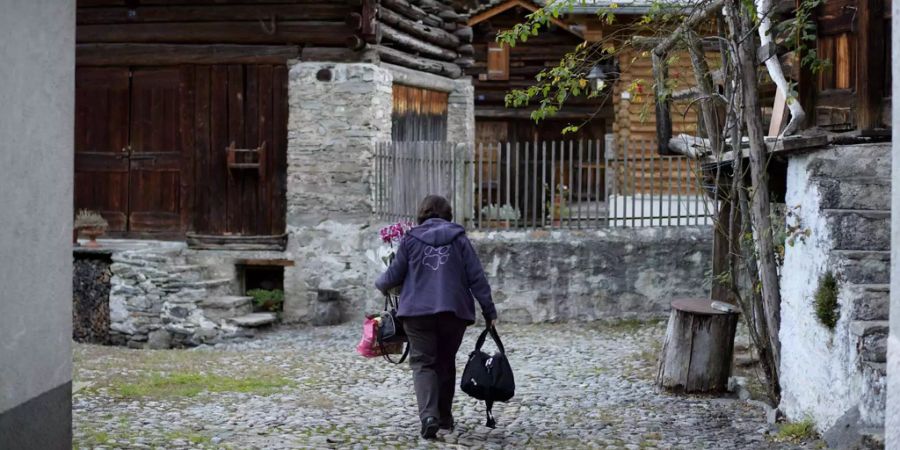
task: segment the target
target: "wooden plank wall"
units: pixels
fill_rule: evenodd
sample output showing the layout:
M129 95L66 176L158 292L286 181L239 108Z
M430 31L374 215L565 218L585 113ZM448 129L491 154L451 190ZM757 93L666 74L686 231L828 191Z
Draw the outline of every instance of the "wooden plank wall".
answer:
M287 67L282 65L214 65L210 66L196 66L195 74L194 119L195 138L196 196L193 230L200 234L227 235L278 235L285 231L286 207ZM264 166L257 170L228 169L225 150L232 142L238 148L256 148L265 145Z
M614 88L614 102L615 118L613 124L617 156L621 158L625 155L624 146L628 146L628 155L632 158L636 156L644 159L639 165L646 181L638 191L649 190L651 181L655 190L668 185L671 177L673 184L679 176L690 186L696 186L691 182L700 169L696 164L686 160L681 173L659 169L663 164L656 164L660 158L657 151L656 126L653 90L652 62L649 53L626 50L619 56L621 78ZM696 104L688 107L690 101L676 101L672 105L673 136L683 133L693 135L698 135L698 108ZM669 74L672 79L677 80L677 90L695 85L689 57L686 53L679 53L669 69ZM628 98L628 94L622 95L636 82L640 87ZM658 160L650 162L651 158ZM651 164L654 168L651 172Z
M448 104L449 93L395 84L393 88L392 140L405 142L420 141L445 141L447 136Z
M283 0L267 4L251 1L234 1L227 4L200 0L187 0L177 3L165 0L79 0L76 16L76 43L133 43L236 44L300 44L320 46L345 46L353 31L345 22L352 9L345 1Z

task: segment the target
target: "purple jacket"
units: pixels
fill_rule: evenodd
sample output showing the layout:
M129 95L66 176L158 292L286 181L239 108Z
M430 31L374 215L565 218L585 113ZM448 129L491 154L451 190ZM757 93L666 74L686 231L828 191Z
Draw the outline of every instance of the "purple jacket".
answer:
M462 226L440 219L429 219L409 232L401 241L394 260L388 269L376 280L376 287L383 292L397 286L402 286L398 312L399 317L422 316L452 311L460 319L475 323L475 314L473 297L480 303L483 315L487 321L497 319L497 314L492 299L491 290L480 262Z

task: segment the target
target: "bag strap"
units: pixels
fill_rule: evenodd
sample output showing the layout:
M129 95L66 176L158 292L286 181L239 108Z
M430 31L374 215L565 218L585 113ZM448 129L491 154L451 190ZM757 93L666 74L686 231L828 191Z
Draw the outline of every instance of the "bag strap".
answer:
M394 361L386 351L384 345L379 340L378 344L383 357L386 360L390 363L398 365L403 363L407 358L410 350L410 346L407 342L404 347L404 351L401 357L398 361Z
M485 425L489 428L496 429L496 422L492 413L492 409L494 401L492 400L485 400L486 410L486 421Z
M395 303L393 296L390 294L385 294L384 297L384 311L388 311L391 309L389 308L397 309L399 306L399 299Z
M487 327L482 332L476 342L475 350L480 351L485 341L488 334L490 334L500 353L505 355L505 349L495 327Z

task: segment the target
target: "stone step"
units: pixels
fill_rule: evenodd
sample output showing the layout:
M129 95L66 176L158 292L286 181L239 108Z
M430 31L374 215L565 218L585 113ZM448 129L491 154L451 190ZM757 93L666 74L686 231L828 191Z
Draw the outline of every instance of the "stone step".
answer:
M875 429L872 438L878 439L877 429L884 426L887 388L886 383L886 364L882 363L877 363L867 362L862 365L862 381L863 391L861 392L859 408L860 416L860 424L864 427L870 427Z
M835 178L840 179L849 178L870 177L891 178L891 153L890 143L878 143L876 144L844 145L831 148L831 149L816 153L815 158L810 164L809 170L811 178Z
M825 209L870 210L889 210L891 199L891 179L887 177L851 177L842 179L826 178L817 180L820 194L820 208Z
M890 283L890 251L865 251L843 250L832 250L830 254L832 259L832 266L837 267L840 279L847 283L860 285L879 284L885 284Z
M830 253L831 257L831 265L838 268L840 279L848 284L861 285L881 285L890 283L890 251L832 250Z
M182 289L205 289L210 297L224 296L233 295L232 288L233 280L229 278L222 278L220 279L203 279L196 281L177 281L169 283L165 286L167 290Z
M236 296L222 296L220 297L213 297L207 298L199 302L199 306L203 309L204 315L211 320L218 321L244 316L253 312L252 297Z
M878 320L889 320L890 292L890 284L847 284L841 287L844 291L843 297L851 299L852 309L850 317L853 320L861 320L865 321Z
M847 250L890 250L890 211L882 211L847 209L825 209L824 212L836 249Z
M205 267L200 265L176 265L168 268L168 272L171 274L176 275L177 279L183 282L194 282L201 281L204 277Z
M262 313L253 313L238 317L228 319L228 322L241 327L246 327L250 328L259 327L271 324L277 321L277 315L274 313L269 313L266 312Z
M851 336L855 339L857 351L861 360L865 362L882 363L886 363L887 347L887 342L889 327L889 321L883 320L881 321L854 321L850 323L850 330Z

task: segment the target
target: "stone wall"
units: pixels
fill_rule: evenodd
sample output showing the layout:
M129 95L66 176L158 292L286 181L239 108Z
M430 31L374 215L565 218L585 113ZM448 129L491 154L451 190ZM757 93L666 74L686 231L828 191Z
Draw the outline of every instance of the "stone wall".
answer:
M887 359L887 387L885 435L886 448L895 449L900 447L900 264L893 264L891 268L890 323L890 334ZM896 261L900 261L900 215L896 214L892 216L891 239L891 257ZM900 45L892 45L891 51L892 79L892 92L900 92L900 55ZM892 2L890 7L892 16L892 42L900 42L900 2ZM900 132L893 133L892 166L894 173L900 173ZM900 183L892 183L892 209L900 212ZM900 130L900 108L892 107L893 113L891 120L893 130Z
M670 301L675 298L694 297L708 298L706 274L710 267L713 231L710 227L674 227L670 228L616 228L591 231L475 232L470 236L488 275L501 321L518 323L599 320L629 318L661 317L668 313Z
M889 211L890 168L888 147L883 144L831 147L791 158L788 164L786 206L789 212L788 225L797 230L793 245L786 245L781 284L782 304L781 343L782 347L781 370L782 399L781 408L790 419L798 421L811 416L821 432L827 430L843 416L858 417L862 427L881 427L884 419L883 352L879 347L884 341L879 330L887 318L888 274L889 260L887 235ZM839 320L833 330L822 324L815 314L814 297L822 276L828 271L838 279Z
M289 85L290 103L288 134L288 226L289 238L286 257L295 261L295 266L285 269L285 303L284 320L288 322L309 322L315 313L318 288L339 291L344 310L361 315L368 300L375 297L372 283L379 267L368 257L378 245L378 225L372 220L374 153L377 143L391 141L392 76L389 70L370 64L297 63L291 68Z
M182 245L158 243L143 248L114 251L110 268L112 274L109 301L111 328L110 343L137 348L162 348L192 346L243 335L242 330L226 321L218 321L208 317L202 306L205 300L234 293L237 280L232 278L218 279L206 277L205 267L187 263Z
M474 145L475 137L474 87L470 78L454 81L455 89L450 94L448 100L448 125L447 138L448 142L463 143Z

